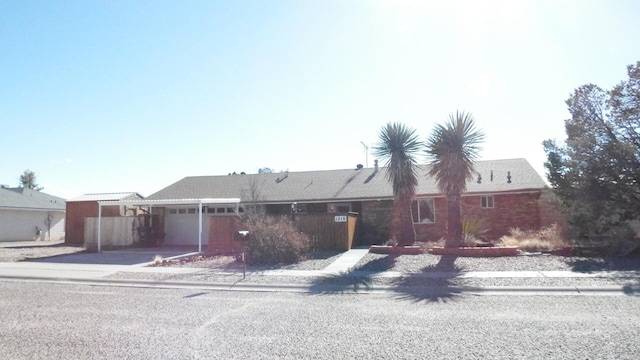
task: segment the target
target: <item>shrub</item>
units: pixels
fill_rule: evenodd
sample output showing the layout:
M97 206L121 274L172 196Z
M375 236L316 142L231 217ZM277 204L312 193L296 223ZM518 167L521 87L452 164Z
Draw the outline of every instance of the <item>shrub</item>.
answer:
M567 243L563 237L558 225L554 223L554 224L536 231L530 230L521 230L518 228L512 228L509 235L505 235L500 239L503 245L508 246L518 246L521 250L528 251L547 251L559 249L566 247Z
M301 260L304 254L308 251L310 242L307 236L295 229L288 219L284 217L276 217L264 215L254 215L245 217L244 224L245 228L249 231L249 237L247 241L247 263L254 265L284 264L293 263Z
M462 222L463 246L474 246L480 243L483 243L485 239L484 238L488 230L488 224L486 220L482 218L464 217Z
M610 228L602 234L582 237L578 238L574 241L577 253L581 255L590 256L625 256L635 251L640 248L640 234L628 224L620 224Z

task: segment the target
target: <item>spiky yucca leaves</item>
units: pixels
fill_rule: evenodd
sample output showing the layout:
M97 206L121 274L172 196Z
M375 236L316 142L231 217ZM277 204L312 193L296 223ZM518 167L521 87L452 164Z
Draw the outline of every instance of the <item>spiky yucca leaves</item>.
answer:
M398 122L388 124L382 128L379 134L379 142L374 148L375 156L380 157L386 170L386 178L392 185L394 197L394 214L391 226L392 236L399 245L411 245L415 240L415 233L413 227L411 212L411 200L415 193L415 189L418 183L416 154L421 150L422 145L414 130Z
M458 247L462 240L462 223L460 207L460 196L466 189L466 181L472 179L474 172L474 164L477 160L481 149L479 145L484 139L484 134L475 128L475 123L471 114L457 111L455 115L451 114L447 123L436 125L426 144L427 157L431 167L427 175L435 178L438 188L447 198L447 247Z

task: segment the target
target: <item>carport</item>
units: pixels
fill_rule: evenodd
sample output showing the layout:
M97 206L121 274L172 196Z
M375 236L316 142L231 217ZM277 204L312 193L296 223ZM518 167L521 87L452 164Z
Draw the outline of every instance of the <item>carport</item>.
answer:
M98 252L102 252L101 245L101 229L102 207L105 206L131 206L148 207L150 215L152 212L153 206L160 207L186 205L195 205L199 208L197 212L198 218L198 251L202 252L203 213L203 205L230 205L235 206L235 213L239 215L239 211L241 199L237 198L203 198L201 199L174 199L152 200L130 200L108 201L99 201L98 216L97 243Z

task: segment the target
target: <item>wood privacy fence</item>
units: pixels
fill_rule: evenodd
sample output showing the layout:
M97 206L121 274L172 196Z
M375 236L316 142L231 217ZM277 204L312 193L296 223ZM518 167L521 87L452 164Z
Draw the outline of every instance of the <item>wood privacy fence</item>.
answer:
M321 251L328 250L348 250L352 248L357 221L357 214L297 214L295 218L295 224L297 229L309 236L313 249Z
M137 231L139 224L138 218L134 216L126 217L103 217L101 220L101 247L111 247L130 246L139 240ZM89 217L85 219L84 238L84 244L87 249L96 249L98 236L98 217Z

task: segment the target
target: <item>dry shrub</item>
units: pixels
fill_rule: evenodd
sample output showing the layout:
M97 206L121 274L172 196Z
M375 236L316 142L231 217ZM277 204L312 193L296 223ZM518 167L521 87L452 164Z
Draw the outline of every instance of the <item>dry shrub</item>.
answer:
M512 228L509 235L503 236L500 240L504 246L518 246L519 249L526 251L548 251L560 249L566 247L567 243L563 237L558 225L554 223L554 224L536 231L534 230L522 230L518 228Z
M246 245L248 250L247 263L254 265L287 264L297 262L303 259L304 254L308 251L310 243L308 237L296 229L289 220L283 217L276 217L265 215L254 215L246 218L244 223L245 227L249 232L249 237Z

